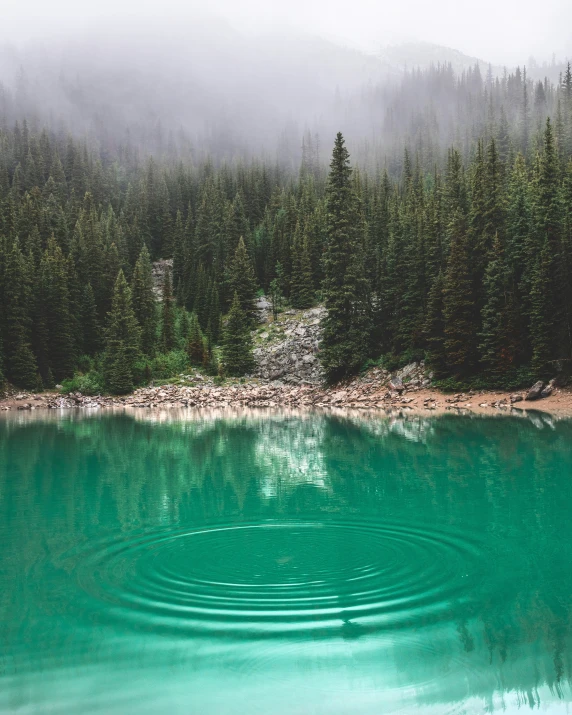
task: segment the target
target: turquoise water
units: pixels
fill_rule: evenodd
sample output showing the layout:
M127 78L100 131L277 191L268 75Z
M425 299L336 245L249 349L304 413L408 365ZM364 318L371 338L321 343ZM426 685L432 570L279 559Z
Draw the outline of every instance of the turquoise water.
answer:
M13 415L0 420L0 711L28 713L486 713L536 709L563 714L571 701L572 557L572 421L555 422L544 415L485 417L390 418L254 412L220 414L183 412L151 416L143 411L134 415Z

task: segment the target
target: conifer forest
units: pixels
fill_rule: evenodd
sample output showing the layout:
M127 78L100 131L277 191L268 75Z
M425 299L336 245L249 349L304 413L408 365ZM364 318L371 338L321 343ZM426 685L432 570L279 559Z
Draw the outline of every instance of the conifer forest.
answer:
M572 694L572 0L431 0L287 0L97 0L30 0L1 7L0 27L0 713L82 715L503 715L569 713Z
M413 71L387 93L389 110L378 115L386 138L370 148L359 136L301 134L299 161L192 155L173 140L146 152L125 141L110 141L96 134L80 137L35 112L26 117L4 92L0 115L0 360L3 379L23 389L39 390L69 381L87 391L125 393L156 378L167 378L194 364L214 375L249 375L252 370L252 338L258 296L299 310L323 303L328 310L319 357L330 383L358 373L370 361L392 366L424 358L442 385L521 386L572 367L572 75L569 64L556 82L531 80L522 70L483 78L478 67L456 74L449 65ZM409 108L409 122L395 122L396 110L424 92L448 97L441 109ZM153 263L168 258L165 277L159 290L153 281ZM370 105L375 110L375 90L371 89Z

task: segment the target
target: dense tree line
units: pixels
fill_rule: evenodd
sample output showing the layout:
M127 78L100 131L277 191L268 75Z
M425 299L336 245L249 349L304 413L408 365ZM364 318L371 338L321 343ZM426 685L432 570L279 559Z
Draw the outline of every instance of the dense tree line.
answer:
M473 143L468 161L459 149L451 148L445 163L425 171L419 154L405 150L401 177L394 179L386 169L375 173L351 169L342 135L337 136L329 174L321 170L314 152L305 147L305 159L298 174L260 163L197 167L127 155L108 156L68 137L30 130L26 122L0 130L0 328L3 374L10 382L27 388L48 387L72 376L75 370L93 375L97 388L123 392L148 379L183 371L189 363L229 374L243 374L252 368L250 332L255 320L254 301L259 290L302 310L323 299L328 309L321 359L331 380L357 372L367 359L384 358L387 364L425 355L438 377L510 384L553 373L572 358L572 224L571 101L560 105L558 122L548 121L530 136L531 148L524 147L501 125ZM159 301L153 286L152 262L159 258L173 258L172 274L167 270ZM572 82L568 72L558 93L565 97Z

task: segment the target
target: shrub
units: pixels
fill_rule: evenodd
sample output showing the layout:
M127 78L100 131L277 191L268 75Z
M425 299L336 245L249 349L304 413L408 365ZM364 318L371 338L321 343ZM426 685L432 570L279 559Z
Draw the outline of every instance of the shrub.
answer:
M60 392L63 394L68 394L72 392L79 392L84 395L96 395L104 392L104 383L103 376L97 370L91 370L86 373L76 372L73 377L63 381Z
M167 353L159 354L150 361L150 365L151 379L155 380L168 379L188 371L189 367L189 360L186 351L182 350L174 350Z

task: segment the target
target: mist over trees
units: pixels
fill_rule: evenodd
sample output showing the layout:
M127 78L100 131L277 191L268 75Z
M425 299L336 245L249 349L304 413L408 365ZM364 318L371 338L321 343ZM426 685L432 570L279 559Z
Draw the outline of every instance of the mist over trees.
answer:
M310 155L324 168L328 166L331 139L340 129L352 147L352 156L361 167L374 170L387 165L391 172L402 170L403 146L418 154L425 170L445 160L448 148L454 145L467 158L480 137L492 129L508 132L516 148L524 149L548 114L556 120L565 65L505 69L425 42L368 54L314 36L287 32L248 37L222 21L202 15L178 29L175 23L151 28L134 20L129 27L107 27L17 47L8 45L0 47L0 124L7 127L26 117L30 127L70 133L87 142L90 148L108 157L152 155L161 160L201 163L208 159L215 163L260 160L297 171L301 162Z
M162 379L197 364L212 373L242 374L252 369L250 330L255 324L254 303L258 290L301 310L323 301L328 309L321 360L331 380L355 374L368 359L383 359L386 366L426 357L438 378L464 384L481 379L496 385L520 385L536 377L548 377L572 363L572 218L572 72L569 65L556 83L533 79L521 68L498 76L471 64L457 75L450 64L408 71L396 79L382 62L324 42L313 60L323 73L308 74L306 62L315 41L299 44L306 54L264 39L275 63L265 64L260 44L237 54L238 36L229 30L223 51L210 47L207 30L196 27L197 42L184 54L155 40L142 66L130 36L119 46L113 35L100 47L74 45L56 62L56 53L29 55L27 66L17 72L14 88L0 93L0 361L3 375L14 384L31 389L52 386L78 372L89 377L81 389L126 391L153 378ZM152 279L152 261L173 258L173 267L165 272L159 302ZM313 125L292 119L299 108L316 112ZM214 56L219 65L184 64L183 57L206 59ZM330 157L333 137L337 140L329 173L323 157ZM332 78L345 77L345 87L332 90ZM372 67L384 77L364 84ZM225 69L225 85L208 82ZM335 112L318 114L330 100ZM283 62L284 76L276 73L279 57ZM347 132L329 131L338 122ZM244 69L258 68L248 79Z

